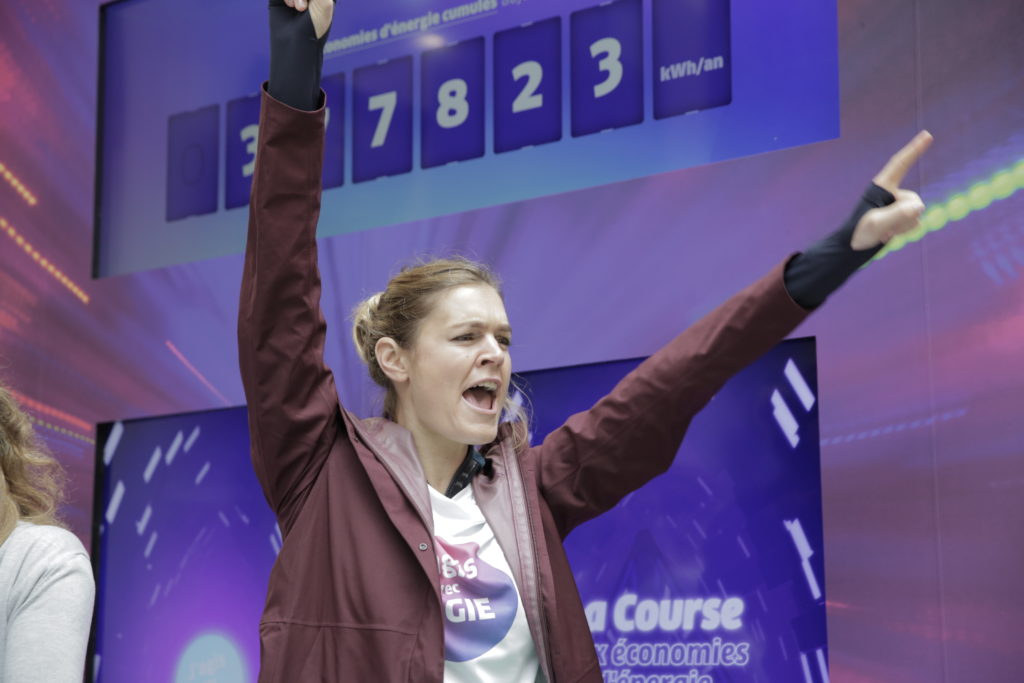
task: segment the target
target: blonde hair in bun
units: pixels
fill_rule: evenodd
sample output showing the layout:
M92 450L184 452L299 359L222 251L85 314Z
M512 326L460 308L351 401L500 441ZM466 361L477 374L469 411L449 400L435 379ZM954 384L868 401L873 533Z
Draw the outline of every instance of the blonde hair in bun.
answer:
M374 334L374 316L380 300L385 292L378 292L359 303L353 311L353 319L352 338L361 360L369 366L373 363L376 340L382 337Z

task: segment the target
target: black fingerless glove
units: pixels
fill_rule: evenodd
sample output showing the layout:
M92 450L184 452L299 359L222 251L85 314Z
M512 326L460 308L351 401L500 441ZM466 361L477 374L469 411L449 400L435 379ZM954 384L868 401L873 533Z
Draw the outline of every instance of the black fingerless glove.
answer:
M274 98L294 108L310 111L315 110L322 106L320 84L324 48L330 30L317 40L309 10L299 12L285 5L283 0L269 0L269 19L271 46L270 73L268 92Z
M811 310L821 305L829 295L839 288L852 274L871 259L884 245L860 251L852 249L850 244L855 227L861 218L867 211L894 203L895 198L890 192L873 183L868 188L851 215L839 229L816 243L787 263L784 275L785 287L794 301L806 309Z

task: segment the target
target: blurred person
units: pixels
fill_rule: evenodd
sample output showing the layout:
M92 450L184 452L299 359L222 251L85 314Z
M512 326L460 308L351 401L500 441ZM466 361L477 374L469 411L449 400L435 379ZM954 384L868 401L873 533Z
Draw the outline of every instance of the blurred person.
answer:
M29 420L7 388L0 382L0 683L80 683L83 679L85 658L95 596L95 585L89 557L78 538L63 527L57 516L58 505L63 501L64 471L36 436Z

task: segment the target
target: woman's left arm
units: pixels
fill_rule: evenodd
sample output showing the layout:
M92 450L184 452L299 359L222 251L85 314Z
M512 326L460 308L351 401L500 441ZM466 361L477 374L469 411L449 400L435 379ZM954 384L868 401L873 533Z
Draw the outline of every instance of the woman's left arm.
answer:
M577 525L613 507L621 498L669 468L691 420L728 379L776 345L889 238L915 228L923 206L916 194L899 188L905 174L931 142L931 136L923 132L892 158L874 179L874 190L894 195L892 203L862 201L844 227L804 254L792 256L697 322L641 364L589 410L574 415L527 454L537 475L540 489L564 538Z

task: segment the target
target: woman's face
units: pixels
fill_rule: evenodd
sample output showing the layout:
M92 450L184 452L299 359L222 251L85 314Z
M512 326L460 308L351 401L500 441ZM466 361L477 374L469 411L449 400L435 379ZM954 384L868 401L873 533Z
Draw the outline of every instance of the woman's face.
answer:
M508 390L511 372L509 349L511 332L503 302L494 288L484 284L453 287L439 294L429 315L422 320L411 348L403 351L408 383L399 389L398 420L413 432L419 442L426 440L441 448L489 443L495 438L501 412Z

